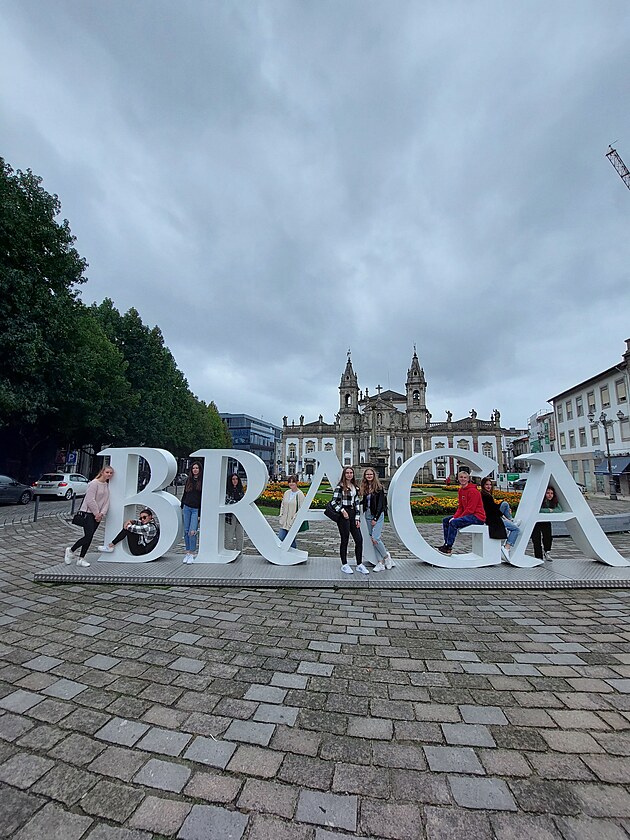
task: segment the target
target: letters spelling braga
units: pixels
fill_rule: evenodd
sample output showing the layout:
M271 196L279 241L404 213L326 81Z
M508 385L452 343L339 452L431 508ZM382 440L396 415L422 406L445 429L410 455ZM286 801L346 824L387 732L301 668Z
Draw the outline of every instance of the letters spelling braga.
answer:
M197 563L225 564L234 560L239 552L224 548L222 515L229 513L236 516L259 553L271 563L288 566L307 562L308 552L289 548L304 520L319 521L324 519L323 511L310 509L310 505L325 476L334 487L343 468L334 452L314 452L318 465L305 499L285 540L280 541L255 503L267 484L268 476L264 462L253 453L237 450L199 449L190 456L204 459L202 516ZM141 557L131 556L126 550L124 541L116 546L115 553L102 559L124 562L148 562L164 556L182 536L182 519L178 499L165 490L176 475L177 465L172 454L163 449L132 447L106 449L98 454L108 457L116 472L110 488L110 508L105 531L105 543L110 542L124 520L134 515L136 505L151 507L160 521L160 538L153 551ZM537 565L541 562L524 553L536 520L564 521L570 534L584 555L614 566L630 565L614 548L602 530L558 453L529 454L521 459L531 462L529 476L517 513L521 523L521 534L509 557L510 564L522 567ZM397 535L409 551L421 561L449 568L473 568L501 562L496 541L488 539L483 526L474 526L482 531L481 550L467 554L444 556L424 540L413 520L410 504L411 485L416 474L430 460L451 456L470 466L473 475L484 476L497 470L497 463L479 453L455 449L436 449L414 455L398 469L391 481L388 496L390 521ZM246 473L247 489L243 499L229 506L224 503L229 459L240 461ZM564 510L559 514L539 514L540 505L545 489L552 481ZM141 491L137 490L138 464L140 455L149 463L151 480Z

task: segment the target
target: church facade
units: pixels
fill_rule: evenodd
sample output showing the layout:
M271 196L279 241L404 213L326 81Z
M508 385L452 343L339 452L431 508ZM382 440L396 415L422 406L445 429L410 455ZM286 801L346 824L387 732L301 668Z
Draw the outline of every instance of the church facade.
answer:
M446 412L445 422L434 422L426 404L427 379L414 350L403 394L377 387L376 394L370 395L367 388L360 390L349 352L346 365L339 386L339 410L333 423L325 423L321 414L316 422L306 422L302 415L298 424L283 417L280 471L286 474L296 473L301 480L308 480L316 468L315 452L320 451L335 451L341 463L360 469L362 465L373 467L381 478L388 480L403 462L415 454L429 450L453 447L482 453L498 462L500 469L507 472L510 466L511 440L523 435L523 430L501 428L499 411L495 409L489 420L480 419L473 409L465 419L453 420L451 412ZM457 461L449 456L430 461L418 477L421 481L444 481L457 473Z

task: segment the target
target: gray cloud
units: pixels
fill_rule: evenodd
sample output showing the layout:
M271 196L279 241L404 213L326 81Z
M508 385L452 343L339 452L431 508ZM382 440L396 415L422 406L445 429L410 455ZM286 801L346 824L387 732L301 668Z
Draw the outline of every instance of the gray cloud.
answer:
M429 407L437 419L448 408L461 417L473 406L485 417L496 405L506 423L520 426L549 396L617 361L627 335L630 195L603 156L611 140L630 161L629 57L630 11L624 2L549 4L366 2L57 2L3 2L0 109L6 160L18 168L32 167L61 198L81 251L90 262L86 301L110 295L122 310L135 305L147 322L158 323L195 392L227 411L247 411L279 423L282 415L332 418L347 347L351 346L361 386L402 388L414 341L427 374Z

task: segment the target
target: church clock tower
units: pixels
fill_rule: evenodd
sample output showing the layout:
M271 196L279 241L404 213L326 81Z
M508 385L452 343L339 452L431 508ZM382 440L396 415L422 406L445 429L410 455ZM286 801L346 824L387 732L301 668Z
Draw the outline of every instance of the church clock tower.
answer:
M429 418L429 413L426 407L426 389L427 385L423 368L420 366L415 346L410 368L407 373L406 388L407 414L408 430L417 430L424 429L428 426Z
M354 431L359 414L359 390L357 377L353 369L350 350L348 350L346 366L341 378L339 389L340 394L339 413L339 426L341 431Z

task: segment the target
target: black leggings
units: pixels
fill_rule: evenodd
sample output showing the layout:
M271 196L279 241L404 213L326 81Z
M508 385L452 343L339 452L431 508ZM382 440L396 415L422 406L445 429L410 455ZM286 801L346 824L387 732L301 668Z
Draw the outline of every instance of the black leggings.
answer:
M534 549L534 554L536 558L543 559L543 552L550 552L552 545L552 527L551 522L537 522L533 529L531 537Z
M83 525L84 535L75 542L71 549L73 553L79 548L81 548L80 555L83 559L85 557L88 551L95 533L99 525L93 513L89 512L85 516Z
M111 541L115 545L127 539L130 554L134 556L141 556L149 553L155 546L157 542L157 538L153 539L147 545L138 543L141 535L124 529Z
M360 529L356 524L356 510L352 507L345 507L343 508L348 514L348 520L341 515L338 523L338 527L341 539L340 544L340 554L342 566L347 563L347 551L350 535L352 535L355 547L355 556L357 564L362 563L362 537Z

